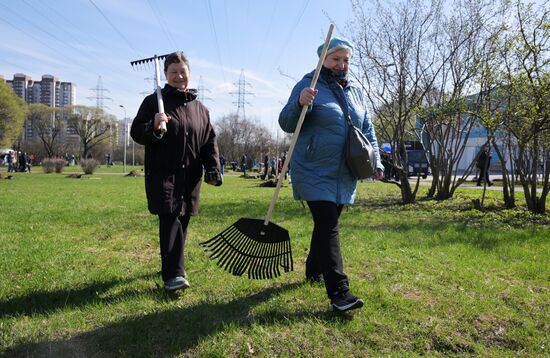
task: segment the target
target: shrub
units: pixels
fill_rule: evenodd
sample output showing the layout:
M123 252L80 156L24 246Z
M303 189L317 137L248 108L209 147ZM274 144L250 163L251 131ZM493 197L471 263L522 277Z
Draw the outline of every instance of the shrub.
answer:
M67 162L63 159L55 158L46 158L42 160L42 165L44 173L53 173L55 170L55 173L62 173L63 170Z
M97 160L92 158L90 159L82 159L80 163L83 170L85 174L93 174L93 173L101 163Z

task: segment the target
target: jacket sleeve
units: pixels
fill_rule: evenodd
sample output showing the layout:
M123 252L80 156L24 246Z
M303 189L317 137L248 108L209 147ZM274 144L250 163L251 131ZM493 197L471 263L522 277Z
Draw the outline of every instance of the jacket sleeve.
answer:
M137 114L132 123L130 133L131 136L134 141L142 145L147 145L159 141L162 137L162 133L153 131L154 118L156 111L156 107L151 104L150 97L145 98L140 107Z
M300 115L303 107L300 105L299 101L300 93L304 88L309 86L311 82L311 78L304 78L296 84L292 91L287 103L282 110L279 116L279 124L282 130L288 133L292 133L295 131L298 121ZM311 112L312 108L312 104L308 108L307 113Z
M384 167L381 161L380 153L374 126L368 114L367 108L365 105L365 113L363 121L363 126L362 131L369 141L373 147L375 153L376 161L376 165L377 169L384 170Z
M215 131L210 121L209 113L206 111L205 118L206 116L205 123L206 121L204 134L200 151L200 155L203 166L206 172L213 171L221 172L219 153Z

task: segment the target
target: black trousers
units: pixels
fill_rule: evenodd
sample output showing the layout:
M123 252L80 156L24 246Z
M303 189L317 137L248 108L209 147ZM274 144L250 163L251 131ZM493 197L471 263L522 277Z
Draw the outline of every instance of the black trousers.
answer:
M162 269L162 280L166 281L177 276L185 276L184 261L184 249L190 215L180 216L176 214L168 214L164 215L159 215L159 227L160 249Z
M343 266L339 240L339 229L338 222L343 206L332 202L324 201L308 201L307 203L314 221L314 227L311 240L310 249L306 262L306 277L316 276L322 273L328 297L332 297L337 290L342 286L349 286L348 279L343 270Z
M485 170L485 168L479 168L479 176L477 181L477 185L481 185L484 179L487 183L491 183L489 175L489 170Z

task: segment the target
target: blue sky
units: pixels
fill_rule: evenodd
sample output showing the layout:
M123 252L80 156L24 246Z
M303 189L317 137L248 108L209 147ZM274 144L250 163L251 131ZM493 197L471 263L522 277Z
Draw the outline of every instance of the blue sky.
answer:
M94 97L99 75L102 79L105 96L113 99L104 101L108 112L122 118L125 112L118 105L125 105L127 117L134 117L145 92L151 93L153 89L153 66L135 71L130 65L130 61L171 52L177 49L184 51L190 60L192 80L190 86L196 88L201 77L207 99L203 102L210 108L212 120L236 111L236 97L228 93L234 92L242 69L249 84L245 89L255 94L247 96L246 116L251 119L257 119L272 131L276 131L278 114L296 80L315 68L317 61L316 49L324 39L331 17L336 25L335 35L346 35L339 32L352 17L351 6L348 0L199 0L0 0L0 74L6 79L12 79L14 73L24 73L39 81L43 74L53 74L62 81L77 83L77 104L93 106L97 102L86 97Z

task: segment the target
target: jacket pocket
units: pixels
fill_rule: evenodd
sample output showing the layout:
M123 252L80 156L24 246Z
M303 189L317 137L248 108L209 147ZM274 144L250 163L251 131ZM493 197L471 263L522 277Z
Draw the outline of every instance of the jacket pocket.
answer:
M309 142L306 148L306 152L305 156L306 160L313 160L314 158L317 147L317 137L314 135L312 135L309 140Z

